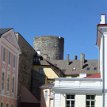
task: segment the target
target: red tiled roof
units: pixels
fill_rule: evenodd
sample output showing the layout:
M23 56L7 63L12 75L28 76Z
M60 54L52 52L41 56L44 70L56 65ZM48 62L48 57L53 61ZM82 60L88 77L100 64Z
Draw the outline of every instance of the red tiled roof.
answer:
M97 74L93 74L91 75L84 78L100 78L101 77L100 73L95 73Z

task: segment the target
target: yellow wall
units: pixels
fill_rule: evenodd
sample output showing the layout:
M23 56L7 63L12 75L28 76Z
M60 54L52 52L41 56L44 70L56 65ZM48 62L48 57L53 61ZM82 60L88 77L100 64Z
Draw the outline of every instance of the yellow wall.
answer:
M49 79L53 79L58 77L58 75L50 68L43 68L45 74Z

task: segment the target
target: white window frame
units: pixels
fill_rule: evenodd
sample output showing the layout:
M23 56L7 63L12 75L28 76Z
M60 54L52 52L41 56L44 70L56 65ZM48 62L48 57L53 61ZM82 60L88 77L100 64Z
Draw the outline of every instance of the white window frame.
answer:
M97 96L94 95L86 95L86 107L95 107L95 97ZM89 96L91 98L87 99L88 96ZM89 102L89 105L87 105L87 102ZM94 105L92 105L92 102L94 102ZM92 96L94 96L93 100L92 97Z
M74 94L70 94L66 94L66 107L71 107L75 107L75 96ZM67 103L68 101L70 105L68 106ZM69 98L67 98L68 95L71 97ZM74 102L74 105L72 105L72 102ZM72 98L73 96L74 98Z

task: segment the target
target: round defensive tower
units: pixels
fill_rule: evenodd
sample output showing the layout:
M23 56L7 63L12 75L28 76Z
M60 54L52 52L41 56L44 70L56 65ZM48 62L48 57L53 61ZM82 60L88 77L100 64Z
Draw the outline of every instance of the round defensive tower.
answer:
M55 59L59 60L63 59L64 49L64 38L63 37L51 36L38 36L40 37L35 37L34 40L34 49L40 53L40 56L41 54L44 58Z

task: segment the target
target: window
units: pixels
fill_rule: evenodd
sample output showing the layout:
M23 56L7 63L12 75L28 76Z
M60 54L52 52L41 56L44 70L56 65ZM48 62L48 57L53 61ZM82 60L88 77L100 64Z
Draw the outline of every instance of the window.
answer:
M6 73L2 72L2 90L4 90L4 84L5 74Z
M12 104L11 107L14 107Z
M8 64L10 64L10 58L11 60L10 55L11 55L9 51L8 53Z
M6 107L9 107L8 103L7 105L6 103Z
M86 95L86 107L95 107L95 95Z
M94 67L94 70L97 70L97 67Z
M10 83L9 85L10 81L10 75L8 73L7 80L7 91L9 91Z
M75 107L75 95L66 95L66 107Z
M12 94L14 91L14 78L13 76L12 83Z
M13 60L13 66L15 69L16 63L16 57L14 55Z
M3 61L5 61L6 51L4 47L3 48Z
M4 107L4 105L5 104L1 103L1 107Z
M88 70L90 70L89 66L87 69Z

